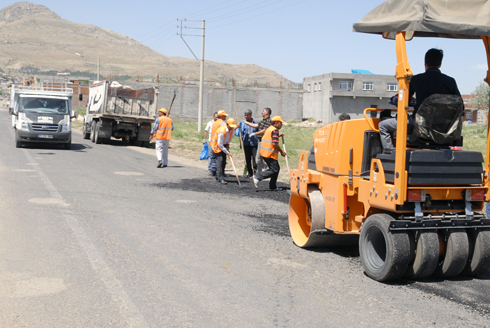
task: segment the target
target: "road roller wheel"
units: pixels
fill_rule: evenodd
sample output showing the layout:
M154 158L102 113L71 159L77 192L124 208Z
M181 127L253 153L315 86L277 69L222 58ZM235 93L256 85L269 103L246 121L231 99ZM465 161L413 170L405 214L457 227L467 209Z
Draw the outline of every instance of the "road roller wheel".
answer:
M468 262L462 274L469 276L478 276L483 274L487 272L490 268L490 230L473 229L466 231L468 232L469 248L469 255Z
M439 236L445 243L446 252L440 259L438 266L433 274L438 277L447 278L454 277L460 274L463 270L468 262L469 248L468 235L464 229L449 229L440 233Z
M387 281L399 279L405 273L410 260L410 240L407 231L389 231L390 222L394 220L390 215L381 213L369 216L363 224L361 228L361 234L359 244L360 258L365 271L368 276L377 281Z
M434 230L420 230L408 233L410 240L410 244L413 245L413 250L411 250L411 259L404 277L411 279L421 279L429 276L436 270L439 260L439 240L437 232Z
M313 232L317 231L327 232L325 228L325 209L324 200L321 192L316 185L309 185L308 190L309 200L291 193L289 205L289 227L292 238L296 245L302 248L315 247L325 247L338 246L357 245L359 235L323 234L317 234Z

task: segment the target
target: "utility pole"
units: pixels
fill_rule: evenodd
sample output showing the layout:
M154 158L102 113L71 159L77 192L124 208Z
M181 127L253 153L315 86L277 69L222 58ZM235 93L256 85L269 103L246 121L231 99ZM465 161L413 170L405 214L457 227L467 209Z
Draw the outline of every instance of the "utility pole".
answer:
M201 48L200 73L199 98L198 117L198 132L200 133L202 129L202 119L203 105L204 71L204 55L205 33L205 20L202 20L202 36L201 34L202 40ZM181 22L180 27L180 35L182 39L196 59L198 60L192 50L182 36L199 36L197 35L185 35L181 32L184 28L193 29L198 29L200 28L183 26L182 23L183 21L200 22L195 20L189 20L183 19L185 20L177 20Z

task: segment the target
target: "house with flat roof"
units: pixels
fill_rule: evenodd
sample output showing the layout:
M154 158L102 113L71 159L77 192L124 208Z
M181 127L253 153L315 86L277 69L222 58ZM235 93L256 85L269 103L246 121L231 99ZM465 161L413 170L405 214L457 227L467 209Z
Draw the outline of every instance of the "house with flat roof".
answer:
M303 83L303 118L311 118L320 119L326 123L332 123L338 121L338 116L344 113L350 114L351 119L363 117L363 112L365 108L373 107L380 108L389 108L393 109L396 108L388 103L388 100L398 92L398 82L394 76L388 75L379 75L363 70L352 70L353 73L331 73L310 77L304 78Z

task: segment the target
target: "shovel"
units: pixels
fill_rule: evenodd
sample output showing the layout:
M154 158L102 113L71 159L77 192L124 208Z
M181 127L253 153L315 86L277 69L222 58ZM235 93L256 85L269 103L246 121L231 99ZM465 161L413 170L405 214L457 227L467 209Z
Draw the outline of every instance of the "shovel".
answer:
M233 159L231 156L230 158L233 168L234 171L238 182L238 184L241 188L241 184L236 170Z
M286 147L284 140L284 136L282 136L282 140L284 151L285 153L286 151L286 155L285 158L287 166L288 173L288 175L290 171L288 162L288 158L287 154Z

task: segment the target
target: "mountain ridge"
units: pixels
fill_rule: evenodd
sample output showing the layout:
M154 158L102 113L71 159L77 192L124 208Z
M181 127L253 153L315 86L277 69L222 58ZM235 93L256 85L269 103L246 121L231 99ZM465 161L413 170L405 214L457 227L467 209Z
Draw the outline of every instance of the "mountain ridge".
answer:
M161 54L147 46L125 35L93 25L74 23L64 19L43 5L22 1L0 9L0 66L12 74L26 67L41 71L86 71L95 72L95 63L99 56L101 74L105 77L126 75L134 77L156 79L157 75L164 81L177 82L182 78L186 80L199 80L199 61L180 57L171 57ZM274 86L295 84L274 71L252 64L244 64L238 65L205 61L205 80L221 83L229 83L234 79L238 85L267 84Z

